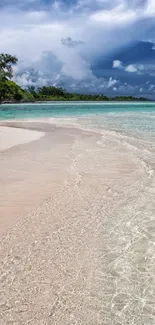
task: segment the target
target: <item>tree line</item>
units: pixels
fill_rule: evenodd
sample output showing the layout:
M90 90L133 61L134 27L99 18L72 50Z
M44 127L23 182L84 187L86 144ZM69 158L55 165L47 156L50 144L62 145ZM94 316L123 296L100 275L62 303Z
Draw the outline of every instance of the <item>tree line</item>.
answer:
M110 98L102 94L97 95L95 94L82 94L70 93L62 88L58 88L53 86L49 86L37 87L31 86L26 89L22 89L19 85L12 81L13 75L13 67L18 61L17 57L13 56L9 54L5 54L1 53L0 56L0 103L5 102L25 102L48 101L123 101L148 100L144 98L137 98L130 96L119 96Z

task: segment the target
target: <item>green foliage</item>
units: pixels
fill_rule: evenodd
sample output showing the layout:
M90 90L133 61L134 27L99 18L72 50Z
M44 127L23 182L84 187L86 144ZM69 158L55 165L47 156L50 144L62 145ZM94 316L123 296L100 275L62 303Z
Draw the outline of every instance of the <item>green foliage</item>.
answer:
M61 88L57 88L53 86L43 86L43 87L38 89L38 95L41 96L46 96L51 97L49 96L60 97L64 97L65 95L65 91Z
M6 81L0 81L0 101L21 101L23 97L23 90L17 85L13 82L9 80L4 80Z
M80 94L70 93L66 92L63 88L59 88L52 86L44 86L40 88L36 89L36 88L32 86L27 89L27 91L29 91L31 93L36 101L94 101L109 100L109 98L103 95L98 95Z
M22 90L22 97L21 101L24 102L34 102L35 100L35 99L32 94L28 91Z
M110 98L106 96L102 95L96 95L67 93L66 91L61 88L57 88L52 86L44 87L36 89L32 86L30 87L26 90L21 89L20 87L13 82L9 80L4 80L6 81L0 81L0 102L4 101L8 102L16 102L20 101L23 102L46 101L137 101L148 100L144 98L137 98L130 96L121 96L113 98Z
M33 97L35 101L115 101L128 101L147 100L143 98L137 98L130 96L121 96L113 98L110 98L104 95L82 94L69 93L65 91L65 90L61 88L57 88L53 86L44 86L41 88L35 89L35 87L29 87L28 90L31 94Z
M147 99L142 97L138 98L136 98L132 96L116 96L118 97L114 97L113 100L118 101L147 101Z
M7 79L11 79L13 76L13 72L12 65L16 64L18 60L16 57L8 54L2 54L4 53L0 54L0 81L5 81Z
M15 83L9 80L4 80L6 81L0 81L0 102L34 102L35 100L32 94L28 91L22 89Z

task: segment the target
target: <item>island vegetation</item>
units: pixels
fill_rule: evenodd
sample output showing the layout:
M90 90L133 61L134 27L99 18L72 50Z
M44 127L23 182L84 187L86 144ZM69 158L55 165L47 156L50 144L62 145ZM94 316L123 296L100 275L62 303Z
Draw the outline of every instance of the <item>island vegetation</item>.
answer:
M7 54L2 53L0 56L0 103L7 103L26 102L49 101L141 101L148 100L145 98L137 98L130 96L124 96L114 97L110 98L102 94L82 94L72 93L68 92L62 88L58 88L53 86L47 86L39 87L31 86L26 89L22 89L19 85L12 81L13 75L13 65L17 64L18 60L17 57Z

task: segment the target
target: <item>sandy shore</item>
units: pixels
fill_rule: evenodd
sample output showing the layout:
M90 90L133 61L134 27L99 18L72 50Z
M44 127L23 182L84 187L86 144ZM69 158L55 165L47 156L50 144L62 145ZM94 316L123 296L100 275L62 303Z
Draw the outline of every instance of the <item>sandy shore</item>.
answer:
M42 136L45 135L40 132L36 131L31 131L18 128L14 128L3 126L0 125L0 151L3 151L17 145L27 143L38 139Z
M63 174L67 159L67 153L66 148L70 149L72 141L76 135L76 131L73 131L73 137L69 135L68 129L65 133L61 129L57 129L53 126L43 123L7 122L1 127L1 131L0 160L0 234L2 235L6 233L20 217L43 202L47 198L52 194L59 182L63 181ZM58 143L60 147L60 151L57 145Z
M154 325L155 283L154 275L155 265L154 231L155 227L154 214L154 178L150 175L133 150L126 146L125 142L116 140L113 135L102 135L71 128L60 128L44 123L18 123L18 127L39 132L46 134L38 140L16 146L2 152L0 156L0 213L1 233L0 268L1 272L0 291L0 317L2 324L28 325L85 325ZM17 122L11 126L17 127Z

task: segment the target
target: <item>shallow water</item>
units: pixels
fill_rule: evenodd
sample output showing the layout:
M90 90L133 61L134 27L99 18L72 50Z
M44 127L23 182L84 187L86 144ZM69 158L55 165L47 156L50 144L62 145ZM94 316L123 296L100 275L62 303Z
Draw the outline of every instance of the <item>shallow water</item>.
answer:
M99 103L92 103L88 102L82 103L78 102L72 103L61 102L57 103L50 103L28 104L4 104L0 106L0 120L5 120L24 119L57 118L55 117L64 118L79 118L79 122L84 126L94 127L108 129L123 132L131 132L135 134L146 132L147 134L154 136L155 128L155 103L152 102L148 103L126 103L122 102L120 103L116 102L110 103L109 102L105 103L97 102ZM89 119L85 118L89 116L91 117Z
M35 120L39 118L49 123L36 123L37 131L42 127L47 136L38 141L4 153L1 165L1 174L6 184L6 194L3 199L5 203L6 197L10 192L9 203L12 196L12 177L15 177L14 199L19 200L16 191L25 199L25 180L28 181L27 189L28 197L44 193L49 198L40 207L17 224L13 232L4 240L2 252L3 270L2 292L5 298L1 306L2 312L2 321L7 325L11 320L13 324L25 324L40 325L44 324L75 325L85 324L92 325L155 325L155 309L155 206L154 202L155 192L155 104L117 104L88 104L28 105L24 105L25 109L19 109L8 106L1 114L4 120L8 117L14 119L26 118ZM93 132L54 128L50 123L69 126L73 125ZM35 127L30 123L19 123L19 127ZM56 189L52 187L53 175ZM27 312L21 312L28 304ZM65 140L65 131L70 140ZM20 182L16 177L20 173ZM8 176L10 171L11 180Z
M105 132L109 132L109 137L114 137L116 141L124 143L128 149L133 150L134 154L136 155L147 164L148 164L150 169L155 169L155 102L113 102L111 103L107 102L103 103L99 102L58 102L54 103L50 102L47 103L23 104L4 104L0 106L0 121L8 120L12 121L17 120L25 120L34 121L38 120L59 125L74 126L99 132L104 136Z

